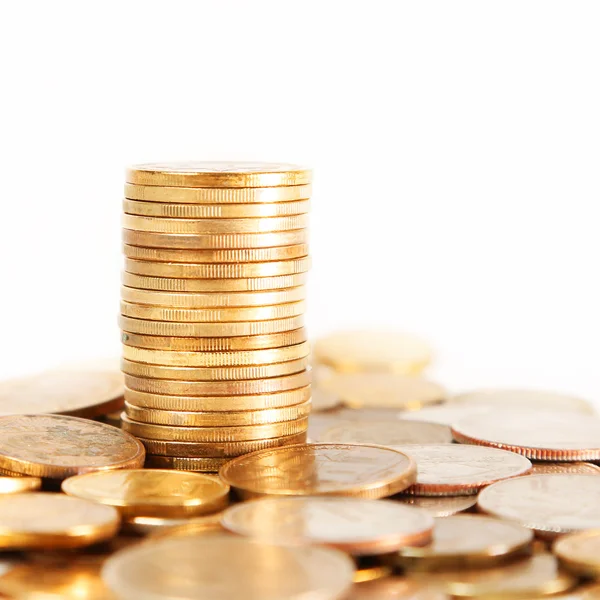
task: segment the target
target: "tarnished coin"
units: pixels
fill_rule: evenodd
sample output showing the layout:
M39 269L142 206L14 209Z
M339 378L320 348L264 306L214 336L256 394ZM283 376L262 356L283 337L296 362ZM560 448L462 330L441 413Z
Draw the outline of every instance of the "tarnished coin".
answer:
M493 446L516 452L534 460L565 461L600 460L600 417L561 413L528 412L520 415L502 416L492 413L465 418L452 426L452 432L457 442Z
M283 447L255 452L232 460L221 468L219 476L245 498L267 495L324 495L351 496L367 498L381 498L403 491L416 480L416 467L414 461L404 453L383 446L342 444L299 444L294 446Z
M500 564L521 555L530 554L533 535L531 531L517 524L488 517L475 515L457 515L436 520L433 532L433 541L428 545L417 547L407 546L399 550L396 560L398 565L406 569L435 571L443 568L462 567L480 567Z
M134 533L140 535L149 535L153 537L167 537L181 535L195 535L200 533L217 532L224 532L221 522L223 511L195 517L183 518L145 517L134 517L124 520L123 527L127 532Z
M73 417L54 415L16 415L0 417L0 468L34 476L63 479L69 476L92 471L143 467L145 452L143 445L132 436L112 426L97 422Z
M127 518L137 516L178 518L215 512L225 507L228 503L229 486L215 479L199 474L172 470L130 469L115 471L90 473L67 478L62 484L62 490L69 495L115 507Z
M575 574L591 578L598 578L600 575L600 529L595 529L571 534L560 537L553 545L553 552L558 558L560 563L567 569Z
M525 474L533 467L527 458L511 452L488 447L454 444L436 445L432 444L422 445L415 444L396 447L411 456L417 462L417 482L404 493L425 496L465 495L475 494L482 488L496 481Z
M476 495L468 496L440 496L436 497L414 496L396 496L393 500L414 506L425 510L434 517L447 517L461 512L466 511L475 506L477 499Z
M562 475L536 475L505 480L491 485L480 492L478 500L479 509L494 516L519 522L524 526L532 529L545 538L552 538L559 534L600 527L600 511L597 506L600 496L600 478L596 475L584 475L564 474Z
M550 474L581 474L600 475L600 467L591 463L581 462L540 462L532 464L532 469L529 474L533 475Z
M119 514L113 507L100 505L89 501L54 493L31 492L24 494L13 494L0 496L0 549L33 549L78 548L112 538L118 532L120 524Z
M120 598L142 600L169 600L176 597L188 600L226 600L237 598L248 600L302 600L308 598L316 600L333 600L342 596L352 583L354 565L348 557L339 551L327 548L301 546L297 547L281 546L253 541L242 537L220 534L208 534L197 536L180 536L153 540L118 552L107 560L101 573L109 588Z
M287 544L316 544L334 547L354 555L375 555L393 552L407 545L421 546L430 542L434 523L432 517L424 511L387 500L373 500L356 498L316 497L278 497L237 504L225 511L222 522L225 527L235 533L269 542Z
M394 408L400 410L416 410L430 404L435 404L443 402L446 396L445 390L437 384L422 378L394 373L335 373L332 377L325 379L321 385L322 389L338 396L344 405L356 408L370 407L375 408Z
M368 582L355 584L347 595L343 597L343 600L448 600L449 597L443 592L424 583L412 580L399 576L394 576Z
M346 372L367 371L382 371L393 372L410 375L420 373L430 362L432 353L429 345L417 337L407 334L382 331L348 331L334 333L319 339L315 342L313 350L316 361L333 367L338 371Z
M0 382L0 415L51 413L93 418L121 408L123 404L124 387L122 374L117 370L85 370L74 369L50 371L31 376Z

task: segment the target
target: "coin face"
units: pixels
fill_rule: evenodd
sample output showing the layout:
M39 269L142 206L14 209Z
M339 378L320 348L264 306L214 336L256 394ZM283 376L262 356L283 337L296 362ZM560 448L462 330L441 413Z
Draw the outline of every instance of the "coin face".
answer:
M222 467L219 473L221 478L245 497L265 495L331 495L381 498L402 491L414 482L416 475L415 462L404 453L388 448L377 446L342 444L299 444L297 445L259 451L234 459Z
M154 540L120 551L107 560L102 571L105 582L119 597L140 600L154 600L174 598L224 600L234 598L249 600L301 600L305 598L326 599L340 598L352 583L354 565L348 557L337 550L315 547L287 547L252 541L242 537L214 534L202 536L186 536Z
M436 519L432 543L422 547L406 546L398 551L397 563L403 568L436 570L440 568L475 566L487 566L501 563L516 556L525 554L529 551L533 538L531 531L515 523L477 515L458 515Z
M450 444L437 445L431 444L421 445L415 444L396 447L411 456L417 462L417 482L405 492L425 496L475 494L482 488L496 481L524 474L532 468L531 462L526 458L512 452L481 446Z
M560 537L553 545L553 552L558 558L560 563L568 570L578 575L595 578L600 574L600 529L579 532Z
M469 496L440 496L436 497L412 496L406 496L397 496L393 499L398 502L415 506L427 511L434 517L447 517L470 509L477 503L477 496L473 495Z
M331 546L355 555L372 555L392 552L407 544L420 546L430 541L433 527L433 519L427 512L391 501L354 498L316 497L282 497L264 499L234 505L224 513L222 522L225 527L235 533L270 542L288 544L315 544Z
M92 418L122 408L124 389L123 376L118 370L85 370L74 369L51 371L32 376L0 382L0 415L49 413L65 414Z
M0 417L0 467L25 474L51 478L64 478L68 476L91 471L142 467L144 462L145 450L141 443L130 435L112 426L80 418L55 415L16 415Z
M69 478L62 483L62 490L70 495L117 507L124 516L181 517L202 514L219 510L228 503L229 486L218 480L196 473L168 470L138 469L124 470L89 473Z
M0 496L0 547L6 549L44 548L48 549L81 547L112 538L118 531L120 524L118 512L113 507L100 505L90 501L55 493L30 492L32 493Z
M500 481L486 488L479 494L478 506L482 511L497 517L515 521L545 537L551 538L559 534L600 527L600 512L598 508L598 498L600 498L600 477L593 475L562 474L564 475L536 475Z

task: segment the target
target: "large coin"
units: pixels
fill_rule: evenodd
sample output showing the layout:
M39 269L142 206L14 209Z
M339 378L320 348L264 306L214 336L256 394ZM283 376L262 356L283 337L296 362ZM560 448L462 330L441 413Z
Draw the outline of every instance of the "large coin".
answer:
M493 484L485 489L479 494L478 507L483 511L497 517L516 521L533 530L543 537L552 538L559 534L600 527L600 513L598 506L600 495L600 478L596 475L582 475L564 474L562 475L536 475L506 480Z
M394 500L420 508L426 511L434 517L446 517L466 511L475 506L477 500L477 496L441 496L437 497L407 496L396 496Z
M532 469L531 462L526 458L517 454L499 449L476 446L453 444L436 445L432 444L422 445L415 444L396 447L411 456L417 463L417 481L406 493L424 496L464 495L476 494L481 488L500 480L525 474Z
M144 462L145 452L141 443L132 436L112 426L80 418L55 415L16 415L0 417L0 468L35 476L54 478L64 478L73 475L92 471L142 467Z
M452 432L456 440L462 443L478 444L503 448L536 460L565 461L600 460L600 418L592 416L561 413L528 412L518 415L499 416L493 413L465 418L452 426Z
M553 552L558 558L560 563L567 569L575 574L591 578L598 578L600 575L600 529L588 531L584 531L563 536L556 541L553 546Z
M301 444L289 447L284 447L261 451L234 459L221 468L219 476L243 497L252 497L264 495L330 495L378 498L389 496L404 490L414 482L416 477L416 467L414 461L404 453L379 446L342 444Z
M105 563L102 574L109 588L120 598L127 600L169 600L176 598L191 600L229 600L235 598L247 600L336 600L351 586L354 569L352 561L344 554L336 550L314 547L289 547L251 541L244 538L216 533L197 536L182 536L157 539L118 552Z

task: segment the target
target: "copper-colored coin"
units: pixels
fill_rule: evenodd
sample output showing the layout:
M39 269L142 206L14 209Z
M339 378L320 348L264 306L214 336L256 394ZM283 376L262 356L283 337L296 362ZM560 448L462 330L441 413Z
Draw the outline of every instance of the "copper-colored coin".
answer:
M437 497L407 496L396 496L394 500L420 508L426 511L434 517L447 517L470 509L477 503L477 496L441 496Z
M265 499L234 505L224 513L222 522L225 527L235 533L269 542L285 544L316 544L334 547L354 555L375 555L393 552L406 545L423 546L432 540L433 520L426 512L391 501L354 498L316 497L280 497Z
M422 583L399 576L393 576L367 582L355 584L344 598L344 600L448 600L448 596L444 592L435 589L425 583Z
M600 460L600 418L584 415L561 413L528 412L520 415L504 416L500 418L494 413L466 418L452 426L452 432L455 439L460 442L499 447L519 453L531 459L557 461L573 461Z
M142 517L134 517L123 522L123 527L127 532L134 533L141 535L148 535L153 538L176 536L184 531L192 536L201 533L220 532L224 531L220 521L222 517L223 511L214 513L197 517L174 519L176 518Z
M240 188L188 187L150 186L130 184L128 182L125 186L125 198L156 202L168 202L198 204L233 204L285 202L311 198L311 184L289 186Z
M488 517L475 515L458 515L436 519L432 543L421 547L407 546L399 550L397 557L397 565L406 569L437 571L444 568L481 567L501 564L518 556L530 554L533 535L531 531L517 524Z
M600 529L595 529L571 534L560 537L553 545L552 551L557 557L562 565L571 572L581 576L597 579L600 575Z
M48 413L63 414L93 418L121 408L123 404L123 375L117 371L73 369L46 371L36 375L0 382L0 414L29 414Z
M311 390L309 385L298 389L276 393L271 393L252 395L230 396L225 399L221 396L173 396L154 394L126 389L126 395L127 401L136 406L166 411L216 412L257 411L284 408L303 403L311 399Z
M536 475L505 480L491 485L480 492L478 500L478 509L497 517L515 521L535 531L541 536L550 539L559 534L600 527L600 512L598 508L598 498L600 498L600 478L596 475L582 475L564 474L562 475Z
M307 341L306 328L302 328L291 331L268 335L246 336L223 338L190 338L164 337L122 332L122 342L127 345L142 348L161 350L197 352L214 352L267 349L299 344Z
M422 445L415 444L396 447L411 456L417 463L417 481L406 493L424 496L466 495L476 494L483 487L500 480L521 475L531 470L532 466L528 459L515 453L487 447L453 444L436 445L432 444Z
M16 415L0 417L0 467L30 475L51 478L65 478L69 476L91 471L142 467L144 462L145 452L141 443L132 436L114 427L90 420L56 415Z
M404 490L414 482L416 477L416 467L414 461L404 453L382 446L342 444L300 444L296 445L254 452L230 461L220 471L220 477L237 491L244 498L266 495L325 495L350 496L375 499L389 496Z
M533 475L550 474L583 474L600 475L600 467L591 463L581 462L541 462L532 464L532 469L529 474Z
M123 413L122 418L122 429L137 437L160 440L198 442L227 442L266 439L296 434L306 431L307 425L307 418L302 418L290 421L262 425L206 427L192 427L157 425L133 421Z
M45 549L74 548L85 546L112 538L118 531L121 522L118 513L113 507L99 505L89 501L60 494L41 492L0 496L0 549L26 549L41 548Z
M445 390L437 384L421 378L394 373L336 373L322 382L321 388L338 396L345 405L355 408L392 408L400 410L416 410L424 406L443 402L446 396Z
M228 459L221 458L189 457L181 457L159 456L147 455L146 462L146 467L153 469L175 469L179 471L206 473L217 473L222 466L226 463Z

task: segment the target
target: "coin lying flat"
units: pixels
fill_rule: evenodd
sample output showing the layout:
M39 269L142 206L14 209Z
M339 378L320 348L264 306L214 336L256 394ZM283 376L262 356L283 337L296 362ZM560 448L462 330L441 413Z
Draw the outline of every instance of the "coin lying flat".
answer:
M221 519L224 511L213 513L196 517L182 518L146 517L134 517L124 520L123 527L127 532L134 533L141 535L150 535L153 537L167 537L181 535L196 535L200 533L221 532L225 531L221 524Z
M287 544L316 544L334 547L354 555L370 555L390 553L406 545L420 546L430 542L433 528L433 520L429 514L416 508L406 506L390 501L353 498L317 497L282 497L264 499L234 505L224 513L222 522L225 527L235 533L269 542Z
M429 570L435 571L444 568L475 566L481 567L500 564L521 555L530 553L533 536L531 531L517 524L488 517L475 515L457 515L436 520L433 532L433 541L428 545L417 547L407 546L399 550L396 561L398 565L406 569Z
M180 536L153 540L118 552L107 560L102 571L103 580L119 598L142 600L169 600L173 598L192 600L243 598L247 600L301 600L307 598L318 600L333 600L340 597L351 586L354 569L353 561L337 550L315 547L287 547L252 541L245 538L220 534L207 534L198 536Z
M447 517L461 512L466 511L475 506L477 499L476 495L466 496L439 496L435 497L415 496L407 496L396 496L393 500L400 502L426 510L432 517Z
M200 474L169 470L132 469L116 471L90 473L69 478L62 482L62 490L69 495L116 507L124 517L144 516L153 517L170 517L174 518L204 514L217 511L226 506L228 502L229 486L215 479Z
M597 578L600 574L600 529L595 529L571 534L560 537L553 545L553 552L558 558L560 563L568 570L578 575L593 578Z
M581 462L543 462L539 463L534 463L529 474L533 475L544 474L581 474L600 475L600 467L591 463Z
M411 456L417 462L417 482L405 492L423 496L454 495L466 495L475 494L482 488L496 481L525 474L533 467L527 458L511 452L488 447L453 444L436 445L432 444L421 445L415 444L396 447Z
M419 582L399 576L392 576L377 580L364 583L355 584L344 598L344 600L448 600L449 597L441 591L433 588L424 583Z
M456 440L462 443L478 444L498 447L513 451L535 460L564 461L600 460L600 417L574 414L540 412L534 413L529 412L519 415L503 416L499 418L497 414L485 414L466 418L452 426L452 432Z
M542 536L551 538L559 534L600 527L600 512L597 507L600 496L600 477L592 475L561 474L563 475L535 475L505 480L491 485L480 492L478 500L479 509L494 516L518 522L524 526L532 529Z
M100 505L89 501L54 493L31 492L24 494L15 494L0 496L0 549L33 549L75 548L85 546L112 538L118 531L121 522L118 513L113 507Z
M267 495L331 495L370 498L382 498L402 491L414 482L416 475L415 462L404 453L380 446L341 444L298 444L298 445L259 451L234 459L222 467L219 473L221 478L245 498Z
M16 415L0 417L0 467L13 471L29 475L51 478L65 478L69 476L92 471L142 467L144 462L145 450L141 443L132 436L112 426L97 422L73 417L54 415Z

